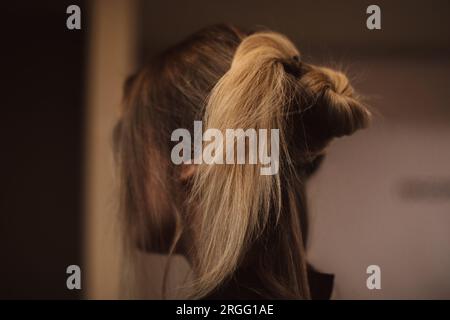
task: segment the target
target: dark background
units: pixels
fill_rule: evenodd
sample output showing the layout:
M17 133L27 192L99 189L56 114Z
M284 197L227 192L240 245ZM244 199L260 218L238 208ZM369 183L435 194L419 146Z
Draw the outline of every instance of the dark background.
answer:
M65 8L71 4L85 5L85 1L8 1L2 3L1 32L2 85L0 139L1 150L0 165L1 196L0 205L0 298L78 298L80 292L66 290L66 267L71 264L79 264L81 258L82 228L82 187L84 74L87 28L75 33L65 28L66 20Z

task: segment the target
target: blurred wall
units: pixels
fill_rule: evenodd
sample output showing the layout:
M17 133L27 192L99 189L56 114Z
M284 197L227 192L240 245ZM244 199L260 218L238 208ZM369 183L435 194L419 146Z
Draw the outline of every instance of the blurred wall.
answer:
M142 6L141 15L143 24L144 52L150 54L178 41L190 33L207 25L224 22L248 28L265 27L284 33L297 42L301 50L308 54L315 52L325 54L327 59L339 59L346 56L352 59L356 55L366 55L389 56L396 54L403 56L423 54L434 56L448 56L450 49L450 21L448 17L450 2L443 0L422 1L418 0L377 1L359 0L334 1L330 0L282 0L278 1L264 0L240 0L218 1L196 0L185 2L173 0L157 0L153 1L141 0ZM366 9L371 3L381 6L382 16L382 31L371 31L366 28Z
M309 250L309 260L322 270L336 274L337 298L438 299L450 299L450 200L450 93L447 88L450 81L450 60L395 58L384 58L360 60L353 68L364 71L359 80L361 90L369 95L376 112L372 127L349 138L339 139L332 143L323 166L310 185L311 243ZM380 265L382 274L381 290L367 290L366 285L366 267L371 264Z
M119 113L119 109L122 97L122 90L125 79L133 72L133 67L136 61L135 53L136 47L135 39L137 30L136 25L136 1L110 0L96 0L91 3L89 10L91 17L89 49L89 62L87 70L86 132L85 141L86 154L85 161L85 201L84 206L85 222L84 254L86 269L86 280L84 297L94 299L112 299L120 297L119 287L121 258L120 229L117 223L117 197L115 193L114 166L112 156L112 130Z

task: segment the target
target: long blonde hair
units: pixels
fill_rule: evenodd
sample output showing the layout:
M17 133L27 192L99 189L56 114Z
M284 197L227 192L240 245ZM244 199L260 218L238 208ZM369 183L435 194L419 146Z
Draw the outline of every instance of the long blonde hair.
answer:
M193 299L211 296L236 278L239 270L250 263L250 268L261 282L261 286L249 288L264 298L310 299L305 250L306 201L303 191L309 165L319 156L332 138L350 134L368 124L370 113L361 102L343 73L303 62L299 51L289 39L278 33L266 31L249 34L228 26L215 26L201 31L167 51L136 76L127 89L125 108L115 134L122 179L122 209L131 243L142 248L164 252L181 252L189 258L193 272L193 280L187 286ZM260 175L260 164L197 165L189 182L180 182L180 169L170 162L170 133L177 128L192 128L193 120L203 120L206 129L213 128L225 132L227 128L257 129L279 129L279 173L271 176Z

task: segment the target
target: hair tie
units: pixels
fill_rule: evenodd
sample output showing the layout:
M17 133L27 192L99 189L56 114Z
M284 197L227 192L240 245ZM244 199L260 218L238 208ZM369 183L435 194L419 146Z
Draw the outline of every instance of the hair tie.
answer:
M296 78L299 78L302 74L302 64L300 56L296 55L292 57L283 61L282 62L285 72L289 73L290 74Z

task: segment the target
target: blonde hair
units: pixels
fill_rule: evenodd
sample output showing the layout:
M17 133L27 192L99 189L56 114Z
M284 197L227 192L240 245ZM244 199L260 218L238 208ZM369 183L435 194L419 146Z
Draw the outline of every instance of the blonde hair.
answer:
M350 134L368 124L370 113L361 102L344 74L330 69L311 65L301 61L300 53L289 39L275 32L259 32L248 35L233 27L217 26L202 31L165 53L152 70L139 73L141 80L132 85L134 92L128 100L116 139L121 160L124 210L134 240L137 228L141 228L139 234L144 235L139 241L163 251L181 251L189 257L193 272L193 280L188 286L192 298L210 297L234 277L247 260L251 259L251 268L263 284L258 288L249 288L265 298L310 299L305 249L305 198L303 193L307 166L319 156L332 138ZM188 127L196 119L202 119L206 127L224 131L228 128L278 129L280 138L280 169L278 175L268 176L260 175L260 164L198 165L187 186L178 181L179 170L170 162L168 149L170 131L178 127ZM162 220L173 220L169 228ZM177 195L170 201L170 193ZM157 119L150 119L150 113Z

